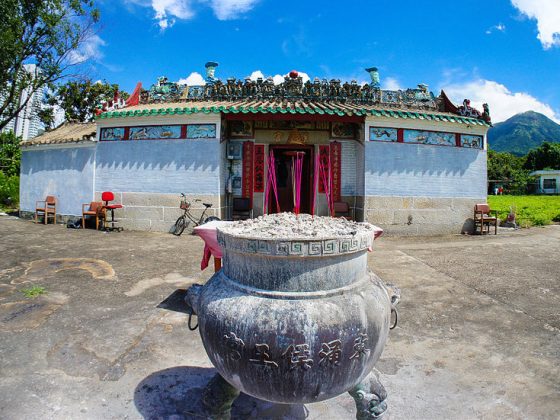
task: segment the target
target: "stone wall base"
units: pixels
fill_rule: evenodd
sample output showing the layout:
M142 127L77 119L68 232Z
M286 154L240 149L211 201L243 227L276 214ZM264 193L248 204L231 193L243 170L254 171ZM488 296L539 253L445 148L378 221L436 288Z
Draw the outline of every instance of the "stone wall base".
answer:
M476 203L486 202L486 197L476 198L450 198L409 197L375 196L366 196L364 202L364 221L368 222L383 228L386 234L399 236L434 235L469 233L473 231L473 208Z
M473 232L473 208L476 203L486 202L486 196L478 199L466 198L393 197L389 196L369 196L365 197L343 197L351 206L355 206L355 220L366 221L383 228L386 235L405 236L438 235L468 233ZM124 207L115 211L115 218L124 229L134 230L169 232L182 211L179 207L180 197L175 194L143 193L115 193L115 203L122 203ZM197 219L204 209L201 202L212 203L212 207L207 211L206 216L216 216L223 219L227 210L219 204L224 201L219 195L194 195L187 198L194 203L191 212ZM57 214L57 223L65 223L70 219L76 219L82 216ZM30 219L34 218L34 212L20 211L20 217ZM100 200L101 192L96 192L96 200Z
M144 193L115 193L115 199L113 203L122 203L124 208L114 210L115 220L119 221L116 226L131 230L169 232L177 219L184 212L179 208L180 202L180 195L176 194ZM226 211L220 205L220 195L188 195L188 201L192 202L191 214L198 220L204 209L203 203L210 203L214 205L206 211L205 217L214 216L221 218ZM79 219L82 215L69 215L57 214L56 222L65 224L70 219ZM20 217L27 219L34 219L34 212L20 211ZM101 192L95 192L95 201L101 201ZM106 218L111 219L111 215L109 211Z
M114 210L115 218L118 222L117 226L123 227L124 229L146 231L169 232L177 219L184 212L180 208L180 194L149 193L131 192L124 192L120 193L115 193L115 198L114 203L119 203L123 204L123 208ZM213 206L206 211L205 218L211 216L216 216L222 218L224 210L220 205L220 195L188 195L187 198L191 204L190 213L198 220L204 209L203 203L209 203ZM95 200L101 200L101 192L97 191L95 195ZM111 219L110 212L107 217Z

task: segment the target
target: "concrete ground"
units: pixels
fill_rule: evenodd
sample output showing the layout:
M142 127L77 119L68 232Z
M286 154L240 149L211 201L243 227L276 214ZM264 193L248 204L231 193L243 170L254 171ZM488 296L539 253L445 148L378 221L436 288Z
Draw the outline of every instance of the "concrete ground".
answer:
M194 399L214 372L197 333L186 329L186 315L157 307L174 290L209 279L212 270L199 271L202 243L197 237L141 232L103 233L90 230L71 230L62 226L39 225L2 215L0 225L0 419L184 419ZM386 281L400 286L402 294L398 327L390 333L390 339L377 366L388 393L389 419L559 419L560 409L560 225L479 237L457 236L433 238L380 238L369 258L371 268ZM293 407L280 406L243 396L234 405L233 418L354 419L353 401L347 394L325 402ZM31 300L20 292L31 285L42 285L47 293Z

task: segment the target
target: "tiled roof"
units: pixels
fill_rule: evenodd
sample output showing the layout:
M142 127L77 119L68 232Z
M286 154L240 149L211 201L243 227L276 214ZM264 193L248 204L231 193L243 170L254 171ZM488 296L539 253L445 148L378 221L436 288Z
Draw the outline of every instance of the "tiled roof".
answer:
M38 136L22 142L20 146L27 146L47 144L53 144L72 143L86 141L94 141L96 136L96 122L89 122L87 123L66 123L51 131L46 132Z
M452 113L437 112L433 110L405 109L381 107L373 105L338 102L312 101L240 100L238 101L189 101L169 103L158 103L144 104L103 113L97 118L102 119L164 115L184 115L200 113L205 114L217 113L232 114L280 114L295 115L299 114L310 115L360 116L381 116L406 119L422 119L485 126L490 125L481 119L460 116Z

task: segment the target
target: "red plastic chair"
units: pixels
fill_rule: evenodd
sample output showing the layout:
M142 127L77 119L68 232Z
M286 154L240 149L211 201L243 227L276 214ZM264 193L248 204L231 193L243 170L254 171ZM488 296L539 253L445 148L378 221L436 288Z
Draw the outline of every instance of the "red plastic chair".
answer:
M123 208L123 205L117 203L109 204L109 202L114 201L115 197L113 192L105 191L107 192L102 192L102 199L105 203L104 208L111 211L111 220L107 221L105 228L105 230L110 231L115 231L120 232L124 228L115 226L115 224L119 222L114 218L114 210L117 209ZM110 222L110 227L109 225Z

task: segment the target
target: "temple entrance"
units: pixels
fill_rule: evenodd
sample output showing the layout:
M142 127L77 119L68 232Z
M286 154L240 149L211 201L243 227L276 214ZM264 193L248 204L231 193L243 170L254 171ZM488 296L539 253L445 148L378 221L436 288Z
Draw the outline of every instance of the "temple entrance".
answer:
M303 161L301 173L300 206L300 213L310 213L311 211L313 196L312 192L313 182L313 146L278 145L269 146L275 157L275 168L277 184L278 198L280 209L277 208L276 200L273 189L270 189L268 201L269 203L269 213L276 213L280 211L287 212L294 212L294 199L296 191L294 189L294 169L295 158L298 152L303 154Z

